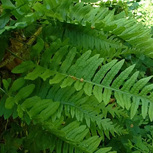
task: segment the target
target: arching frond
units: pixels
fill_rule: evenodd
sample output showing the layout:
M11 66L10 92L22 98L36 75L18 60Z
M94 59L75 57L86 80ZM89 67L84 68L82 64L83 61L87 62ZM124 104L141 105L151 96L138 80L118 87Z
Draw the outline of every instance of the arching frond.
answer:
M99 102L104 102L106 106L110 102L110 98L114 97L119 105L128 110L131 109L131 119L136 113L139 105L142 105L142 115L144 119L148 113L151 121L153 117L151 112L152 106L152 93L150 93L152 90L152 85L147 85L152 76L142 79L137 81L138 72L131 74L135 66L133 65L121 71L122 65L124 64L124 60L119 61L115 60L103 65L103 59L98 57L100 55L95 55L90 57L92 51L87 51L76 60L77 61L73 60L76 54L76 48L70 49L65 59L64 58L67 51L67 47L63 47L57 52L55 54L51 61L51 63L56 61L56 64L50 66L50 70L44 68L40 66L36 66L35 69L26 76L25 79L33 80L39 77L43 77L47 72L47 78L54 76L49 82L51 84L55 84L60 83L61 88L64 88L68 86L74 86L77 91L83 90L88 96L94 95ZM15 68L13 72L19 72L20 68L27 63L23 63L22 65ZM62 54L59 53L62 52Z
M90 103L87 98L81 98L82 94L78 93L77 95L74 95L75 90L70 91L70 89L65 90L58 88L58 92L56 87L51 89L47 92L46 99L42 99L37 96L33 96L28 98L35 88L32 84L25 87L21 87L20 83L22 79L18 79L13 84L8 93L11 95L17 91L16 96L8 97L5 102L1 100L1 108L3 108L1 115L4 115L6 117L10 117L5 115L9 114L13 116L15 115L11 113L16 113L16 117L20 117L23 121L24 119L29 125L29 120L35 123L35 125L39 125L46 130L49 136L49 141L51 141L52 146L51 148L47 142L45 150L48 147L53 150L61 152L61 150L67 152L82 152L80 153L87 152L92 153L99 150L98 148L101 142L101 138L97 136L91 136L87 138L86 137L89 132L89 130L86 125L81 125L82 119L81 119L80 115L86 120L88 127L90 127L90 121L97 124L102 131L102 125L104 131L106 130L107 132L111 130L111 134L115 132L115 130L109 119L102 119L101 115L98 115L98 112L94 111L94 108L90 109L87 103ZM77 121L70 121L70 119L67 120L66 117L63 117L63 110L68 116L68 113L75 116L77 120L80 120L81 122ZM63 94L69 90L71 94L63 96ZM58 142L58 147L54 145L56 140L56 144ZM42 138L46 139L45 134ZM109 152L111 148L107 148ZM58 93L54 95L55 91ZM87 108L83 107L84 104ZM56 102L52 101L56 99ZM73 108L68 108L67 106L71 107ZM13 109L16 112L12 112ZM83 114L80 114L83 111ZM40 134L37 135L40 136ZM76 106L76 111L75 109ZM56 139L55 138L56 135Z
M15 35L21 34L24 38L18 39L27 46L22 48L13 44L9 49L13 50L12 54L23 60L20 65L16 66L12 71L14 77L12 79L3 79L0 88L0 106L0 121L4 122L0 131L2 131L0 146L0 152L24 152L83 153L116 153L110 149L125 152L135 152L137 148L143 152L151 150L152 137L150 123L153 119L153 84L151 83L152 77L152 59L146 62L146 58L153 58L153 38L151 37L150 30L146 28L131 17L127 17L128 13L126 2L113 0L102 1L94 0L30 0L21 2L20 0L8 1L2 0L2 13L1 17L4 22L0 29L0 33L5 35L6 31L17 29L24 29L18 31ZM34 32L37 27L40 27L33 36L26 33L30 30ZM135 59L139 59L139 65L131 64L128 60L135 63ZM144 68L143 73L139 76L139 67L144 64L140 71ZM13 36L15 32L8 32L8 36ZM24 54L25 59L16 55L18 52L21 57ZM141 79L141 75L148 76ZM141 137L135 139L139 133ZM146 68L148 72L144 75ZM2 47L4 51L7 47ZM31 26L34 22L37 24ZM26 26L30 26L25 30ZM140 142L135 146L136 142ZM5 130L8 128L12 130ZM146 148L146 141L148 145Z
M128 48L122 44L120 40L116 37L108 33L108 34L103 32L101 29L101 31L94 29L91 30L91 27L90 29L77 26L67 26L69 27L65 27L65 31L64 36L69 39L70 44L74 45L72 46L78 46L76 47L82 48L87 50L88 49L96 50L95 52L100 54L100 55L104 57L109 58L117 57L124 53L125 53L125 49Z
M84 3L77 3L74 5L71 1L68 5L67 2L61 1L59 1L63 3L57 5L56 13L58 12L59 17L53 16L58 20L62 20L62 22L64 22L77 25L81 25L85 27L90 27L100 31L102 30L110 33L111 34L127 43L134 48L140 52L143 53L148 56L152 57L152 53L153 45L149 44L153 44L153 40L151 37L150 30L147 29L143 27L143 25L137 23L135 19L130 18L128 19L120 14L116 15L114 15L114 10L108 10L108 8L102 7L95 8L89 5L84 5ZM46 2L46 7L51 4ZM137 54L137 51L132 53ZM53 9L49 9L48 12L49 10L51 11Z

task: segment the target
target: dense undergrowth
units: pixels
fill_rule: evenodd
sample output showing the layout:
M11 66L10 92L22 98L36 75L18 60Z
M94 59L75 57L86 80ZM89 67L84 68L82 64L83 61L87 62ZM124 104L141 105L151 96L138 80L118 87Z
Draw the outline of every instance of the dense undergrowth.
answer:
M149 153L153 152L153 86L152 81L153 67L153 41L150 22L149 27L137 21L137 17L134 13L139 6L139 2L131 1L116 1L98 2L95 0L82 0L81 2L77 0L6 0L2 0L0 8L0 70L1 76L0 99L0 153L88 153Z

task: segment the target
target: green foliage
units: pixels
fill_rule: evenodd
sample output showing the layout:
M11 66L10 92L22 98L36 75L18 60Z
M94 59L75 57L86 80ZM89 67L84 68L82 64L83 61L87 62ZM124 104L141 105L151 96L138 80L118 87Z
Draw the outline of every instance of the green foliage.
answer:
M153 39L151 36L151 31L135 20L128 11L128 3L119 1L111 1L96 3L96 1L51 0L25 0L21 2L20 0L10 0L6 1L2 0L2 12L0 20L0 39L2 43L7 44L2 47L2 53L0 53L0 60L4 61L3 57L7 47L10 51L13 47L8 48L9 37L12 37L13 32L21 33L26 39L20 43L27 44L23 47L20 47L15 54L15 61L17 58L25 60L10 71L16 78L3 77L0 89L1 96L0 105L0 122L2 122L0 141L0 152L5 153L29 152L34 153L44 152L59 153L107 153L126 152L130 153L153 152L152 143L153 135L152 131L153 111L153 90L152 77Z

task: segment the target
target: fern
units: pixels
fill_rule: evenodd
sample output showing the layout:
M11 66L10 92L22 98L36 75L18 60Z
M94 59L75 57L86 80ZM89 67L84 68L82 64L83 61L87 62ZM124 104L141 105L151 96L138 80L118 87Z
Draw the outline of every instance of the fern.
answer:
M42 98L36 96L28 98L27 98L32 92L34 87L32 84L22 88L21 85L22 80L23 82L23 78L22 78L15 81L12 86L8 92L10 94L12 94L18 90L19 90L16 96L8 97L5 103L4 104L2 100L1 102L1 108L3 108L0 115L4 115L5 118L9 118L11 114L14 118L18 116L24 120L29 124L28 120L32 120L37 124L42 124L42 126L49 130L52 134L59 137L59 143L62 143L62 145L66 145L68 147L64 148L65 153L69 150L74 150L72 149L76 148L75 150L79 149L80 151L82 150L86 152L92 152L96 150L99 145L101 139L96 136L94 136L86 140L83 140L89 131L86 127L85 125L81 125L78 121L82 121L82 118L80 118L80 114L82 111L85 118L86 122L89 128L90 126L90 119L93 123L96 122L98 123L100 130L103 127L104 130L111 130L112 134L114 129L115 130L113 126L108 119L103 119L102 121L100 115L95 114L93 108L90 109L94 112L92 112L88 113L89 109L85 107L83 110L83 103L85 103L87 98L80 99L79 94L78 94L74 96L69 95L69 97L64 97L63 95L61 99L59 99L59 93L62 94L62 91L57 92L57 95L50 95L54 89L50 89L50 90L46 96L47 99L40 99ZM58 127L62 130L57 129L58 126L61 126L61 123L64 122L63 118L61 115L61 111L65 110L66 117L67 116L69 112L69 108L66 106L71 106L71 114L73 119L73 114L76 116L77 122L76 121L64 126L64 128ZM72 100L71 99L75 100L75 103L80 102L82 103L82 105L78 104L78 106L72 105ZM70 96L73 98L70 99L71 103L67 104L62 99L66 99L65 100L70 98ZM60 101L62 105L61 106L59 102L53 102L51 99L52 96L55 96L54 100L59 101ZM60 149L61 151L61 148L55 148L56 151L56 149ZM73 108L78 107L76 110ZM64 106L64 110L62 110L63 106ZM74 91L70 93L74 93L75 89ZM23 100L26 99L25 101ZM15 114L16 116L13 115ZM93 141L94 143L91 142Z
M54 2L57 8L56 10L58 13L58 17L55 16L55 18L63 22L74 24L80 24L83 26L94 28L97 30L102 30L110 33L116 37L120 40L120 39L126 42L138 51L141 50L141 52L150 57L152 57L152 48L153 46L151 45L153 40L152 39L150 34L150 30L146 29L140 24L136 23L137 22L133 19L126 19L122 14L114 15L114 11L115 10L111 11L104 7L105 8L93 8L92 6L88 5L84 5L84 3L78 3L74 6L72 7L73 4L71 2L66 4L63 0L63 3L59 4L54 1ZM131 53L137 54L137 52L134 52L132 48ZM46 6L50 5L50 9L51 8L50 4L46 2ZM63 14L63 10L60 9L65 8L64 12ZM143 44L142 42L143 39Z
M121 152L133 152L137 149L133 147L136 141L136 136L135 131L143 127L147 128L146 124L153 121L153 115L152 111L153 107L152 79L152 75L148 74L141 78L136 64L132 64L127 60L129 55L135 58L134 53L139 58L140 53L146 58L147 55L152 63L153 40L151 37L150 31L139 24L131 17L127 17L126 3L113 1L103 2L99 4L95 1L51 0L46 0L38 1L34 0L21 2L18 0L13 1L2 1L2 5L4 10L3 15L14 15L17 21L4 22L5 24L0 30L1 34L14 29L22 29L27 38L23 43L27 42L28 48L22 48L24 55L24 50L28 49L29 52L28 59L22 62L11 71L15 74L16 79L3 79L0 89L1 93L0 108L0 116L7 122L2 129L6 129L8 125L12 130L2 134L0 142L0 152L8 152L13 144L13 152L40 152L73 153L115 153L116 151ZM34 27L39 29L39 36L35 35L29 39L28 28L36 23ZM136 134L142 134L143 140L147 140L150 135L149 130L144 133L140 130ZM115 8L111 10L110 5L121 6L121 10ZM150 150L147 148L143 149L138 145L139 150ZM17 130L16 126L21 128L21 130ZM9 136L13 130L14 135ZM25 26L28 29L24 30Z
M55 84L60 83L61 88L65 88L65 87L74 85L74 86L77 91L84 90L85 94L89 96L94 95L100 103L102 101L107 105L111 98L115 97L118 104L122 107L127 109L127 110L131 109L131 118L133 118L137 111L139 105L142 105L141 110L142 108L142 115L145 119L148 113L151 121L153 117L151 111L152 107L152 94L150 93L152 89L152 84L148 85L147 84L152 77L148 77L137 81L138 73L139 72L135 72L131 77L130 75L135 66L133 65L120 72L121 68L124 63L124 60L117 62L117 60L113 60L107 64L101 65L104 60L97 55L90 57L92 51L87 51L82 55L75 61L73 63L73 58L75 58L76 50L75 48L70 49L63 63L62 60L67 51L67 46L65 46L58 51L57 51L51 61L51 66L51 70L44 68L40 66L36 66L35 69L26 76L25 79L33 80L39 77L46 79L44 76L48 77L46 78L52 77L49 82L51 84ZM20 66L15 68L13 72L17 73L21 72L20 69L24 70L22 65L27 65L28 68L28 63L24 63ZM150 104L149 110L147 109ZM52 64L56 62L58 64Z
M110 34L104 33L103 31L99 31L95 29L92 29L91 31L91 27L87 28L83 28L82 26L67 24L69 25L59 25L58 28L59 28L58 30L56 29L57 27L54 28L54 26L49 26L43 31L48 30L49 30L51 34L51 35L55 34L62 38L67 39L69 40L69 44L77 47L84 50L91 49L96 53L99 53L101 56L109 58L118 57L123 54L125 54L126 46L122 45L121 40L119 40L114 36L113 36ZM56 31L56 33L53 32Z

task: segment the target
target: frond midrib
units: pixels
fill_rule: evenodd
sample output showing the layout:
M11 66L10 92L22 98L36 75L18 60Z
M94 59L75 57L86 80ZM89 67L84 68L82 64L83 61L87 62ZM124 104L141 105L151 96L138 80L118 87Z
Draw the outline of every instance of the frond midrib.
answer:
M119 92L123 94L130 95L132 97L137 97L137 98L146 100L150 102L152 102L150 99L137 94L132 94L132 93L121 90L108 86L96 83L91 81L85 80L85 77L84 79L83 77L84 81L82 82L93 84L91 85L95 85L103 88L109 89L113 91ZM71 76L64 73L58 72L56 70L56 72L61 74L62 75L66 77L70 77ZM80 80L81 78L76 77L75 76L76 80Z
M97 114L99 116L92 115L94 113L88 113L88 111L83 109L82 108L75 105L71 103L60 101L60 103L64 105L68 105L73 107L76 108L82 112L84 112L82 113L90 117L90 119L94 119L94 120L96 123L98 119L98 122L102 121L103 119L108 119L106 118L100 118L99 115L100 115L102 114ZM114 128L113 124L111 124L108 129L104 129L103 125L102 126L104 130L113 130ZM103 124L102 122L100 123ZM111 129L110 127L111 125ZM85 119L85 118L84 117L84 119Z

